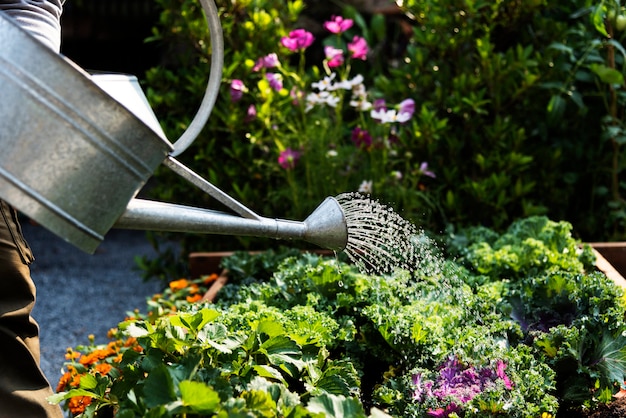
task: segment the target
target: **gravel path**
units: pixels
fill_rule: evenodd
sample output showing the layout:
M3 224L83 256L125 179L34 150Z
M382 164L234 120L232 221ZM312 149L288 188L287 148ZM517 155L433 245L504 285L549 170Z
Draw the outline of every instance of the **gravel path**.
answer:
M155 255L154 251L148 242L143 231L111 230L93 255L88 254L67 243L42 227L24 223L23 227L25 236L32 248L36 259L31 268L31 274L37 286L37 300L33 315L40 325L42 367L54 389L61 374L66 349L81 344L88 344L88 334L93 334L97 343L107 343L106 332L125 319L126 312L137 309L145 313L146 299L161 290L161 283L155 280L144 283L133 259L137 255Z

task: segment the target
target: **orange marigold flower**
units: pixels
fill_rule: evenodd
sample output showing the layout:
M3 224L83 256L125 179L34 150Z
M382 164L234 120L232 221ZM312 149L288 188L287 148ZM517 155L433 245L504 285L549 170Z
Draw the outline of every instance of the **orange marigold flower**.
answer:
M137 344L137 339L134 337L129 337L124 343L124 347L129 347L133 345Z
M188 283L187 279L181 278L183 279L176 280L169 283L169 286L172 291L175 291L183 289L187 287Z
M195 294L189 297L188 295L186 298L187 302L192 303L194 303L202 299L202 295L201 295L198 293Z
M110 364L106 363L99 363L101 364L97 364L94 368L94 371L104 376L104 375L108 374L111 369L113 368Z
M81 374L77 374L73 376L71 381L70 384L71 387L77 387L80 385L80 381L82 376Z
M70 382L72 379L72 374L69 370L63 374L59 380L56 391L59 392L64 391L66 387Z
M104 359L108 357L116 354L116 351L109 348L104 349L97 349L90 353L85 355L79 359L79 362L84 365L87 366L94 364L100 360Z
M74 360L79 358L80 356L81 358L81 353L79 352L74 351L70 349L69 348L65 355L65 359L68 360Z
M213 282L217 280L219 276L215 273L213 273L208 276L204 277L203 283L206 285L208 285Z
M84 412L86 407L91 404L93 398L85 396L76 396L78 397L73 397L69 399L68 403L68 407L71 413L75 415L80 414Z

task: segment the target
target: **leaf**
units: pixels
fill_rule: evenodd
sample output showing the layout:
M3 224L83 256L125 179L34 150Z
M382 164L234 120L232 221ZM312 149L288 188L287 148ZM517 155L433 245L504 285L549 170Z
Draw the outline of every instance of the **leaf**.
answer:
M319 389L331 394L348 396L350 393L350 388L345 379L342 377L340 372L344 370L335 369L329 373L328 371L325 372L321 379L315 382L314 386Z
M592 22L597 31L604 36L608 38L610 37L606 30L604 19L603 1L599 3L593 10L591 17Z
M282 374L278 370L271 366L267 365L255 365L251 367L256 372L258 376L269 379L279 381L286 384L286 382Z
M311 412L316 413L322 413L329 417L338 418L365 418L366 416L360 402L354 398L347 398L343 396L339 396L328 394L321 395L311 399L306 408Z
M624 77L622 73L613 68L611 68L605 65L594 63L589 66L590 70L598 76L602 82L609 84L616 84L620 85L624 84Z
M599 361L598 366L603 373L603 375L610 383L617 384L621 384L624 382L626 374L626 339L620 335L617 338L607 333L603 336L599 345L599 351L595 357Z
M246 405L249 410L255 412L255 416L270 417L276 416L276 411L277 407L276 403L272 398L269 392L258 390L254 390L245 392L241 395L246 401Z
M95 376L91 374L85 374L81 376L80 381L79 387L82 389L86 389L87 390L96 388L98 382Z
M47 399L47 401L53 404L58 404L63 401L78 396L95 397L95 394L89 391L82 389L73 389L66 392L60 392L50 396Z
M279 336L271 338L263 343L259 348L259 352L266 355L271 365L280 365L284 363L290 364L296 366L299 371L304 367L304 363L301 358L303 356L299 346L293 340L286 336Z
M161 364L149 373L147 378L146 378L143 390L146 404L150 408L155 407L160 405L164 405L176 399L173 383L172 379L165 365Z
M183 405L189 408L194 412L199 413L211 413L215 411L220 404L220 399L218 393L205 383L186 380L181 382L180 383L179 388L181 395Z
M557 94L552 96L550 100L547 108L548 114L549 119L554 122L558 121L562 117L565 110L566 104L565 100L561 96Z
M281 324L275 321L268 320L264 320L259 323L257 327L257 332L260 334L265 334L270 337L274 337L280 335L285 334L285 330Z
M181 327L189 329L193 331L197 331L201 329L209 322L220 316L219 312L209 308L205 308L195 313L183 313L171 317L170 321L172 325Z
M201 342L209 345L222 353L232 353L233 350L242 345L242 339L232 335L231 335L225 325L217 323L211 323L198 332L197 338Z

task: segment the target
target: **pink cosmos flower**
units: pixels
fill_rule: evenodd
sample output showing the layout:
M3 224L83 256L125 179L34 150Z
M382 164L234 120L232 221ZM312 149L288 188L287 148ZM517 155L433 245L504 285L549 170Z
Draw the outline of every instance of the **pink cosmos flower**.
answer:
M291 148L287 148L279 154L278 161L279 164L283 169L288 170L294 169L297 162L301 156L301 153L293 150Z
M353 24L353 19L345 19L340 16L332 16L330 21L328 21L323 24L324 28L330 32L335 34L339 34L344 32L351 28Z
M351 53L351 57L354 59L366 60L369 49L367 42L364 38L358 36L354 36L352 42L348 43L347 49Z
M276 91L279 91L283 89L283 84L282 75L277 73L267 73L266 75L266 79L267 79L270 85L270 87Z
M428 163L426 162L422 162L419 169L419 173L423 175L428 176L432 178L436 178L436 176L434 172L428 169Z
M315 38L311 33L303 29L297 29L290 32L288 36L281 39L281 44L288 49L293 52L306 49L312 44Z
M413 99L405 99L399 104L399 108L398 113L401 114L407 114L409 118L414 114L415 108L415 103Z
M343 64L344 61L343 50L335 48L331 46L326 46L324 49L326 58L328 62L328 66L331 68L337 67Z
M386 103L384 99L376 99L373 104L373 110L378 111L385 111L387 110Z
M278 57L276 53L272 53L260 58L256 61L255 65L251 71L256 72L263 68L268 69L277 67L280 63Z
M246 88L244 84L241 80L237 79L235 79L231 81L230 88L230 93L231 101L234 102L240 101Z
M249 123L256 119L257 115L257 111L255 106L252 104L248 107L247 112L243 122L248 123Z

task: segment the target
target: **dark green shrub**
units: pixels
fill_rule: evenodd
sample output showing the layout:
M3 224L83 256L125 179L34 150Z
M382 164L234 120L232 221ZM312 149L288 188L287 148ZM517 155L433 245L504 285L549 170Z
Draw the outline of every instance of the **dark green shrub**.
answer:
M621 14L619 1L590 2L505 1L487 2L463 0L434 1L410 0L404 2L405 9L413 18L413 34L407 47L405 58L378 79L377 87L386 92L405 92L407 86L422 106L414 125L418 149L433 165L439 174L440 185L436 200L442 203L448 222L457 225L483 224L500 229L514 218L540 214L573 222L576 232L586 239L600 240L624 235L622 187L619 176L624 163L620 150L622 140L623 60L622 34L613 29L607 16Z

